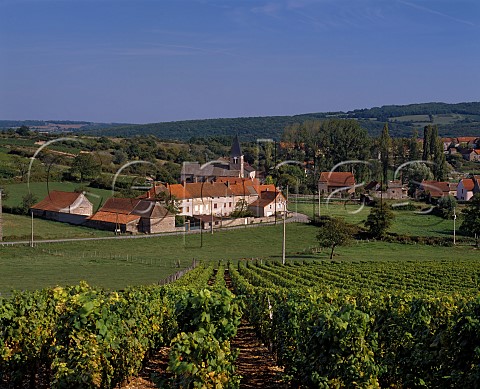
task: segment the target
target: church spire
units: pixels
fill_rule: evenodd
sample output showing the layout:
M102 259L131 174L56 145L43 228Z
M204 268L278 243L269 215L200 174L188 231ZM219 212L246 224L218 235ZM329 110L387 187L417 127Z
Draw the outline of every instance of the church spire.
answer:
M230 157L232 158L235 157L239 157L243 156L241 149L240 143L238 137L238 135L235 135L232 145L230 153Z
M235 135L232 145L230 153L230 170L235 170L239 172L239 176L243 178L244 176L244 158L243 154L241 150L240 141L239 143L238 135Z

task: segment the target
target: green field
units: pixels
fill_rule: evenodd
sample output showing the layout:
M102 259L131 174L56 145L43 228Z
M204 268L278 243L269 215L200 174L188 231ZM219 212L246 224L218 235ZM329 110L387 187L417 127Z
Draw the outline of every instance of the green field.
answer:
M68 238L86 238L93 237L112 236L113 232L104 231L57 222L35 218L33 223L34 235L34 240L43 240ZM7 214L3 213L3 232L5 241L19 241L31 239L31 226L32 222L31 217L27 216Z
M176 270L173 265L178 259L183 267L189 265L193 258L203 260L235 260L247 258L280 259L282 250L282 225L242 229L203 234L203 247L200 234L133 239L71 242L65 243L39 244L37 248L10 246L0 247L0 292L5 293L12 289L33 289L60 284L61 285L77 283L83 279L95 286L118 289L130 285L146 284L155 282ZM362 241L336 249L335 260L423 260L427 259L448 260L456 258L473 259L478 257L478 252L467 246L449 248L419 245L404 245ZM287 260L295 260L328 259L328 250L316 254L316 227L302 224L287 224L286 241Z
M27 194L29 189L37 197L38 201L42 200L47 195L49 191L56 190L71 192L82 186L80 183L64 182L51 182L47 184L46 182L33 182L29 186L25 183L4 185L9 193L8 199L4 201L4 207L15 207L20 205L22 201L22 197ZM86 195L93 204L95 210L108 198L112 196L112 190L107 190L87 187Z
M405 235L447 237L453 235L453 220L446 220L431 214L423 214L413 211L394 211L395 218L392 226L389 230L389 232ZM322 203L320 209L321 215L344 218L348 222L352 224L363 225L372 207L362 207L357 204L332 202L328 204ZM312 218L313 212L318 215L318 204L315 202L315 212L313 209L313 203L304 202L300 203L291 202L289 206L290 210L305 214ZM461 221L461 215L457 209L458 218L456 224L457 234ZM417 203L427 209L430 207L427 204Z

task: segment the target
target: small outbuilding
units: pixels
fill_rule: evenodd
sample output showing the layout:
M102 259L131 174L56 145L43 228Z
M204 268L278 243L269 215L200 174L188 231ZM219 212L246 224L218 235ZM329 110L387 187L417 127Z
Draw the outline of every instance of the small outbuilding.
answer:
M93 205L83 193L58 191L51 191L45 198L31 207L30 209L35 217L78 225L83 224L93 213Z
M155 233L175 231L175 215L171 213L164 207L159 202L140 199L126 198L110 198L105 203L88 221L88 226L99 229L113 231L123 233L127 232L132 233L142 232L145 233Z

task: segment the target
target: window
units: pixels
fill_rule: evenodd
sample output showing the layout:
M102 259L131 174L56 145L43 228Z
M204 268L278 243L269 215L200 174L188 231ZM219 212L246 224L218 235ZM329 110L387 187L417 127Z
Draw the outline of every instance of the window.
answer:
M217 208L217 203L214 203L213 206L216 210Z
M232 205L232 202L229 202L229 206L231 209Z
M186 207L186 211L184 212L188 213L189 211L189 207Z

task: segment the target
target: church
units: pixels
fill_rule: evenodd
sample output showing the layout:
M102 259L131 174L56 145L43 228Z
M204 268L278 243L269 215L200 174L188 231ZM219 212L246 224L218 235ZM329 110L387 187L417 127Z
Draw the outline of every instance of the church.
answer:
M181 182L184 183L209 182L215 181L218 177L230 177L254 179L256 175L256 171L247 163L245 163L238 136L236 135L233 140L229 159L223 158L213 161L208 162L202 165L198 162L184 162L181 171Z

